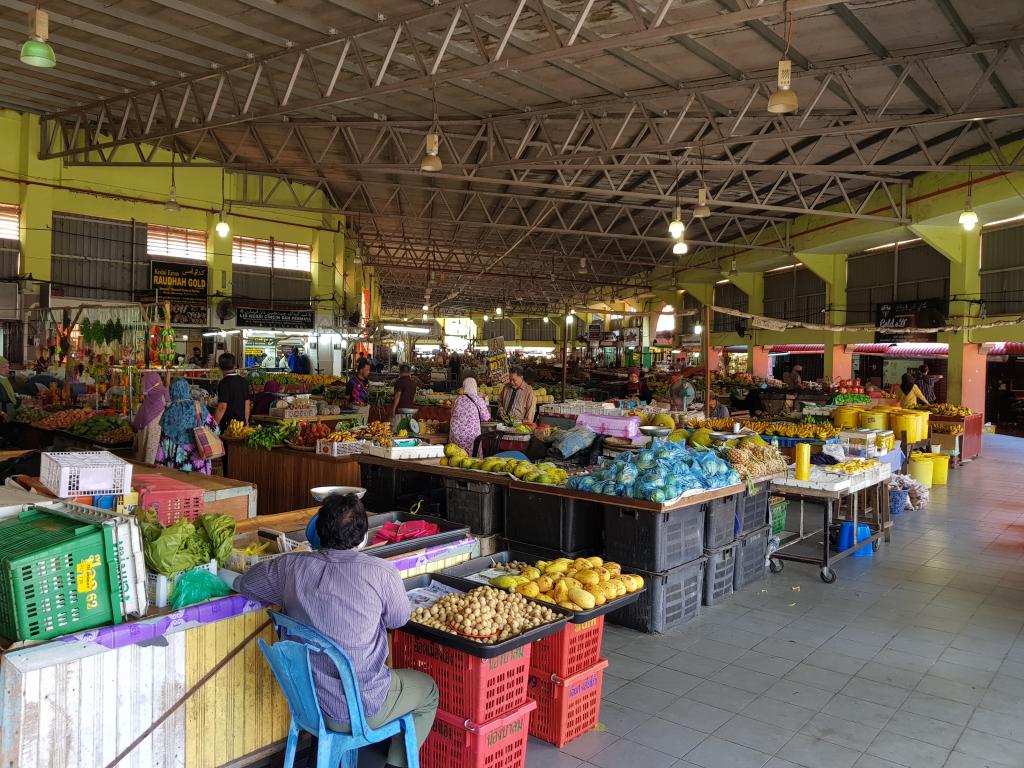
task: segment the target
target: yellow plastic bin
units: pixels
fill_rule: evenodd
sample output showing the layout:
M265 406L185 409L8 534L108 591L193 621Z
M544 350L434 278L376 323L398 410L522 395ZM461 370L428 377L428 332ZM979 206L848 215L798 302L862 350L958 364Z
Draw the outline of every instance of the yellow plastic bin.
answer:
M918 430L919 440L925 439L929 433L929 426L930 414L928 411L914 410L911 412L914 413L918 421Z
M889 414L885 412L870 410L868 411L861 411L858 416L860 428L882 430L889 430Z
M932 464L932 481L933 485L946 485L948 481L948 477L950 456L943 454L927 454Z
M832 418L834 426L841 429L857 429L859 425L859 419L860 409L846 406L841 406L833 410L832 414Z
M933 483L933 477L934 465L929 454L915 453L910 456L909 469L911 477L918 481L926 488L931 488Z
M920 421L914 412L905 410L901 410L891 414L891 418L890 422L893 430L898 438L902 440L902 433L906 432L906 439L909 444L914 444L923 438L920 432Z

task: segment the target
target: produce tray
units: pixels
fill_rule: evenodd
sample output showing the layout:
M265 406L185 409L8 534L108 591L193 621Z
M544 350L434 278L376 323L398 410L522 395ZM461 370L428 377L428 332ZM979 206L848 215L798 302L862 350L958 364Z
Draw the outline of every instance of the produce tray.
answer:
M533 555L523 551L508 550L491 555L469 560L441 571L441 575L449 577L452 582L456 582L466 588L481 586L482 582L470 580L469 577L491 567L495 563L507 563L511 561L529 562L535 559ZM570 615L569 623L582 624L636 602L647 588L645 581L645 587L633 593L620 597L587 611L571 611L547 604L557 610Z
M368 540L372 540L374 531L388 522L422 521L435 524L439 527L439 533L395 543L377 546L368 546L362 550L366 554L385 558L441 544L453 542L470 536L469 527L434 516L415 514L401 510L384 513L368 515Z
M489 659L502 655L522 646L547 637L563 629L568 620L571 616L571 612L556 605L541 603L563 617L554 622L538 627L499 643L489 644L482 644L411 621L407 622L401 629L403 632L430 640L480 658ZM433 573L420 575L402 580L406 591L428 586L434 581L463 592L482 585L440 574Z
M373 445L367 446L364 453L371 455L398 460L440 458L444 456L444 445L427 445L400 447L390 446L386 447Z

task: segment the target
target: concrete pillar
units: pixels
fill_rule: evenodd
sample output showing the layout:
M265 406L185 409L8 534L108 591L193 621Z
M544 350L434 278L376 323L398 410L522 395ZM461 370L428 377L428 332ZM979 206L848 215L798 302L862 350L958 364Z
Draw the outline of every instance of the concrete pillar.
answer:
M742 272L729 278L730 282L734 284L748 296L748 311L753 314L763 314L764 308L764 273Z
M824 369L825 377L833 381L852 378L853 372L853 353L847 351L848 346L852 351L852 345L840 344L826 344L824 350Z
M770 360L767 346L757 345L752 345L748 357L748 373L753 376L758 377L767 377L769 374L769 366Z
M967 233L959 226L912 225L911 229L927 243L950 259L950 296L964 299L950 299L949 315L956 317L970 316L973 305L966 299L978 297L980 291L981 227ZM986 354L979 344L968 342L969 333L939 333L939 341L947 343L949 347L946 398L948 402L965 406L977 412L984 412L987 365Z
M20 270L23 275L29 275L38 280L50 280L52 272L52 234L53 190L47 187L32 185L22 185L20 199L21 212L20 219L21 265Z

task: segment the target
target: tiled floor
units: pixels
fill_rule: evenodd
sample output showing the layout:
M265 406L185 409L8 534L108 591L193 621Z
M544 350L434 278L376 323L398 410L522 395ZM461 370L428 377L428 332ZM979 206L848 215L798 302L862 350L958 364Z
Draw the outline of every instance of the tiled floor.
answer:
M838 563L838 582L828 586L819 580L816 568L788 562L784 572L740 592L685 629L670 635L647 636L612 626L606 630L606 655L611 663L605 676L601 731L585 735L562 750L531 738L527 768L897 768L1003 768L1024 766L1024 492L1024 439L987 435L983 458L952 472L949 487L933 489L929 508L897 517L892 541L870 558L851 558Z

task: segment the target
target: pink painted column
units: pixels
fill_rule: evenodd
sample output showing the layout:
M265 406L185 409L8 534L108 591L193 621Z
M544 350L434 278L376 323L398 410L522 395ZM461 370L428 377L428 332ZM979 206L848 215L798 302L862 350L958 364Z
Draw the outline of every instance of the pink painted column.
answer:
M759 345L755 345L750 347L748 359L748 373L753 376L758 377L767 377L769 374L769 366L770 360L767 347Z
M853 373L853 353L846 351L847 345L843 344L833 344L831 347L831 365L826 365L826 374L830 377L832 381L852 379ZM826 358L829 358L828 351L828 347L826 347Z

